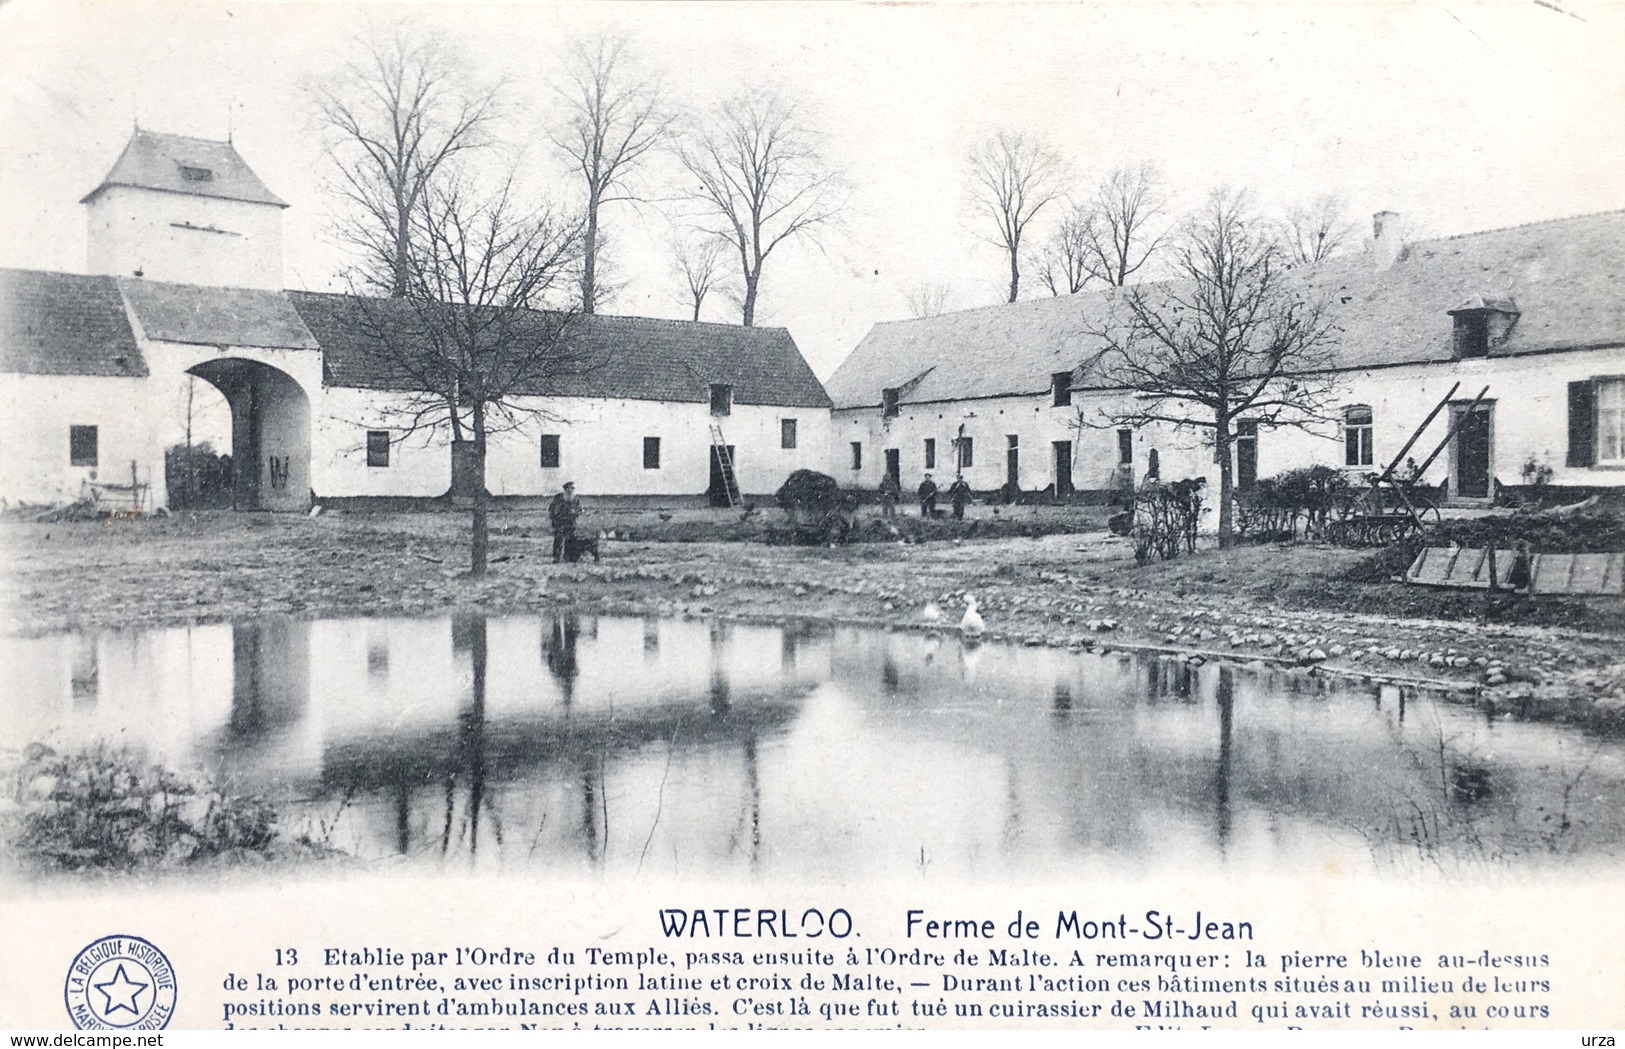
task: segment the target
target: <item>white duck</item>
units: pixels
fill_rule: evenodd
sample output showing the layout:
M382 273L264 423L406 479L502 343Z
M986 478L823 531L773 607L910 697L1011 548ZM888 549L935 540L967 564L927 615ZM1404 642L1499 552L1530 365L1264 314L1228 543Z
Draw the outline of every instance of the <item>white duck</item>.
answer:
M977 610L977 603L974 595L966 595L965 600L966 610L960 622L959 628L963 637L978 639L983 635L985 628L985 622Z

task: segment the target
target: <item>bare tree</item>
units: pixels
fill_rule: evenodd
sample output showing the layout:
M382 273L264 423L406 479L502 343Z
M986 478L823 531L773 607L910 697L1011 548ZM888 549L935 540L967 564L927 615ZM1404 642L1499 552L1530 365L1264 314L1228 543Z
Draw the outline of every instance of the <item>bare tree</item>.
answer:
M1134 167L1119 167L1104 176L1096 186L1091 197L1081 208L1080 233L1084 249L1084 262L1089 278L1117 287L1126 286L1160 248L1166 236L1166 229L1156 231L1166 203L1157 169L1148 163Z
M580 309L593 314L610 296L599 286L600 222L603 205L634 199L628 185L640 163L668 137L674 116L661 105L661 92L657 82L632 68L625 38L605 35L573 42L568 49L563 81L556 90L566 107L566 118L552 133L552 140L578 170L585 184L584 230L580 284Z
M1220 545L1229 545L1233 532L1233 450L1238 424L1310 426L1324 418L1331 387L1322 376L1329 365L1332 328L1324 303L1307 297L1302 282L1289 277L1289 260L1253 211L1246 193L1219 190L1187 225L1172 253L1175 279L1161 284L1131 286L1120 297L1112 323L1097 333L1107 345L1101 361L1113 379L1135 393L1127 408L1105 413L1117 425L1167 424L1209 432L1220 472Z
M440 42L404 22L360 40L356 59L311 89L328 138L326 145L335 170L335 185L349 212L339 220L337 234L361 254L360 271L367 285L397 297L407 295L411 277L410 256L413 219L431 186L458 157L485 144L485 133L495 109L498 86L473 87L463 64Z
M1030 223L1041 210L1061 194L1065 171L1061 157L1037 141L1020 132L1002 130L972 151L969 158L970 197L974 208L993 219L996 233L986 239L1008 253L1010 272L1008 301L1015 302L1019 294L1022 239Z
M792 238L815 235L836 220L846 201L839 176L823 161L816 139L793 104L776 94L748 92L722 103L708 125L684 142L678 156L694 182L689 195L702 208L704 230L729 242L738 251L742 286L740 296L741 324L753 326L764 263L774 250Z
M951 287L945 282L922 282L913 286L905 295L911 316L918 319L937 316L947 311L947 304L951 296Z
M1089 227L1092 220L1091 212L1075 205L1070 207L1045 245L1039 257L1039 276L1053 296L1076 294L1084 288L1091 275L1089 249L1092 232Z
M727 243L714 236L691 236L675 235L670 242L673 272L683 283L688 301L692 304L694 321L699 321L703 303L708 294L727 280L724 270L725 254L728 249Z
M390 411L394 431L401 437L417 433L449 435L452 441L453 493L469 496L472 503L470 575L482 576L487 568L488 526L485 466L488 438L546 414L541 398L558 390L561 381L597 366L585 340L576 338L573 313L545 308L567 289L580 248L580 221L544 206L529 212L516 203L510 182L488 197L476 193L465 179L433 187L420 199L414 218L406 294L392 300L349 296L342 322L365 340L402 399Z
M1347 217L1345 204L1339 196L1327 195L1319 198L1311 204L1289 209L1282 225L1282 240L1292 259L1301 264L1314 265L1337 253L1354 240L1358 229Z

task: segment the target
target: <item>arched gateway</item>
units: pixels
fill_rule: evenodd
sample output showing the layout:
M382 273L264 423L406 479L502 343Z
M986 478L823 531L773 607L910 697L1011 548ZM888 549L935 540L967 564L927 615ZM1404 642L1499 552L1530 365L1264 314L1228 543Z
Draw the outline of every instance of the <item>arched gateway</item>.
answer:
M231 409L233 507L242 510L303 511L310 505L310 400L298 382L284 371L255 360L233 357L201 362L186 371L205 380L221 392Z

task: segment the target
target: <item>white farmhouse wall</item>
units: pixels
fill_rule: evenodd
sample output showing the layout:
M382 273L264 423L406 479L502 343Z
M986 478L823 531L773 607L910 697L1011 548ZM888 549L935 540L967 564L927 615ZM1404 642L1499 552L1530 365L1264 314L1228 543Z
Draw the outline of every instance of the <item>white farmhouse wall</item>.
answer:
M1313 428L1261 426L1257 440L1258 477L1319 464L1346 470L1356 482L1394 457L1434 405L1459 381L1453 401L1469 402L1486 385L1492 410L1490 473L1504 486L1522 485L1521 469L1528 460L1553 468L1553 485L1625 487L1625 470L1617 466L1567 467L1568 383L1625 374L1625 346L1510 357L1424 363L1350 371L1337 375L1332 402L1334 418ZM877 407L834 411L828 472L845 486L874 489L884 475L887 449L898 449L904 492L912 491L925 472L924 440L936 439L935 479L941 484L956 473L952 442L961 424L973 442L973 465L963 473L975 491L991 491L1005 484L1008 435L1018 437L1020 486L1029 492L1055 482L1052 441L1072 441L1072 483L1078 492L1107 493L1123 484L1115 413L1127 409L1130 393L1078 390L1069 406L1055 407L1049 394L901 406L898 416L886 421ZM1132 429L1132 477L1144 479L1150 450L1156 449L1163 481L1202 476L1216 492L1219 479L1208 431L1154 423ZM1347 465L1341 411L1352 405L1370 405L1373 415L1372 465ZM1407 454L1420 464L1444 438L1450 424L1449 410L1440 413ZM1452 450L1447 447L1427 470L1425 483L1454 487ZM851 445L862 444L861 468L853 469Z
M139 483L149 484L150 507L163 505L162 449L147 407L148 380L142 378L40 375L0 373L0 495L13 502L49 504L71 502L88 493L89 482L129 485L133 462ZM97 426L97 465L73 467L70 456L70 428L76 425Z
M550 495L569 479L582 495L698 496L709 485L710 423L720 423L726 443L733 445L741 490L749 494L771 494L795 468L821 469L827 461L830 423L828 409L735 405L731 415L714 420L706 404L617 399L524 399L523 408L542 411L510 431L492 434L487 454L487 489L496 496ZM405 395L346 388L325 389L314 438L313 484L319 496L439 497L450 487L449 435L400 432L413 399ZM392 430L390 465L386 467L367 467L366 434L369 429ZM559 436L559 466L541 466L540 435ZM644 468L644 438L660 438L660 466L654 470ZM781 448L781 419L797 420L796 449Z
M282 208L274 205L141 189L127 186L107 186L88 206L88 272L126 277L141 273L146 279L200 285L245 287L278 290L283 287L282 256Z

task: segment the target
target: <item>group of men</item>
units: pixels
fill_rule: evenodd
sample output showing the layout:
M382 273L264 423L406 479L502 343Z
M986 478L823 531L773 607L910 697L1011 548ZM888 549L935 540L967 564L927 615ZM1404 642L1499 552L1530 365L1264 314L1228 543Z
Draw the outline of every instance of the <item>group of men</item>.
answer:
M930 474L926 473L917 491L921 517L937 516L937 501L940 490ZM971 488L962 477L957 477L947 490L946 495L952 507L952 514L955 519L963 519L964 510L971 500ZM888 472L882 479L880 490L883 517L894 517L901 492L899 480Z

